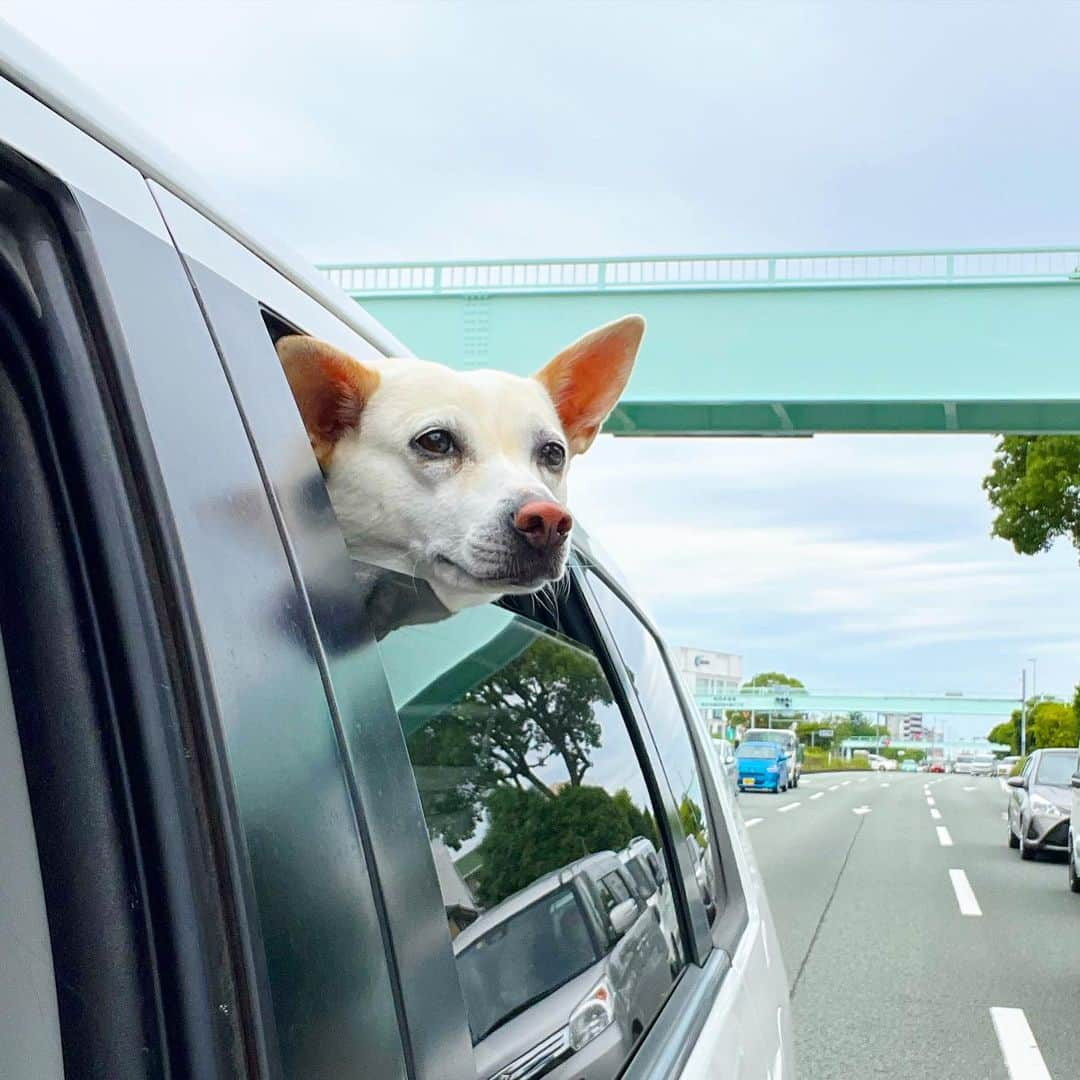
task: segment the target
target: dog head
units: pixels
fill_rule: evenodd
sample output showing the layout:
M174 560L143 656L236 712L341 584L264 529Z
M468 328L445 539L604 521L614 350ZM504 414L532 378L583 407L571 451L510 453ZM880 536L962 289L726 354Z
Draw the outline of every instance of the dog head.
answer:
M444 603L453 610L508 593L533 591L560 577L565 568L573 519L566 507L567 472L572 458L588 449L626 385L644 330L644 319L631 315L591 332L557 355L531 379L491 370L460 372L422 360L400 359L359 362L331 346L305 336L280 338L278 351L353 557L427 580Z

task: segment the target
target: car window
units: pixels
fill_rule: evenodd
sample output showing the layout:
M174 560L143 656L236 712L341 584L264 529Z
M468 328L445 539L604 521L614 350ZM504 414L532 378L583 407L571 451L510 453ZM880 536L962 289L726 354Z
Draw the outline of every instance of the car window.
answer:
M657 885L651 873L639 856L633 856L624 864L633 879L638 892L643 899L647 899L655 893Z
M387 634L379 646L415 773L465 997L478 1065L486 1076L512 1069L520 1056L568 1027L578 1050L613 1024L621 1027L622 1045L629 1048L658 1011L686 960L673 902L663 903L613 941L605 913L632 893L616 867L629 848L663 856L653 801L624 719L597 656L575 641L498 606L469 608L439 622L401 627ZM553 909L555 890L575 883L573 907ZM583 1005L604 978L613 1000ZM597 954L591 953L582 926L593 936Z
M1077 763L1077 753L1046 753L1041 755L1035 780L1037 784L1053 786L1069 787L1072 776L1076 769Z
M678 808L678 824L685 838L693 838L694 844L687 846L694 862L694 871L710 923L714 921L719 907L723 904L724 882L714 844L710 843L710 822L695 754L682 707L656 639L625 603L596 575L590 572L588 578L627 668L658 749L675 804Z

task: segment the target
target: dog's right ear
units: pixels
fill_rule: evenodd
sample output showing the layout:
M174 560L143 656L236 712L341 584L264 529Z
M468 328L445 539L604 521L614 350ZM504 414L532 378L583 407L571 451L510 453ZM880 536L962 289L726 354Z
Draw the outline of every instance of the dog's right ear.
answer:
M335 347L307 336L289 335L276 341L276 348L320 466L325 469L339 440L349 431L357 428L365 404L379 386L379 374Z

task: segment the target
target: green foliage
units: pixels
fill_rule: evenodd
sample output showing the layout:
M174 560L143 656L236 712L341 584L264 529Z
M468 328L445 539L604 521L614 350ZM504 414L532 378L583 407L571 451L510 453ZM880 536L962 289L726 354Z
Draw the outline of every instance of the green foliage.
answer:
M635 808L625 789L613 796L602 788L589 785L566 785L550 798L536 790L502 786L492 791L486 802L491 824L477 851L482 865L475 878L477 898L487 908L542 877L585 855L608 849L618 851L636 835L646 835L658 843L655 826L650 816ZM627 808L638 810L636 820Z
M1009 435L1001 438L997 444L990 474L985 477L982 485L997 513L991 533L1009 541L1017 552L1029 555L1048 550L1057 537L1069 536L1076 548L1080 550L1080 435Z
M1020 754L1019 710L1014 710L1013 719L1000 723L992 728L986 736L989 741L995 743L1001 743L1009 745L1011 754Z
M755 675L743 684L743 689L750 688L758 688L776 686L788 686L798 688L804 688L804 684L796 678L777 672L764 672Z
M707 839L702 808L685 794L679 806L679 815L684 835L695 837L704 849L707 845Z
M458 847L476 832L487 793L502 783L529 787L547 799L555 796L537 773L554 757L561 757L571 786L579 786L592 763L589 752L600 745L601 725L594 712L597 703L612 704L611 689L593 656L541 636L522 653L463 694L461 699L438 710L424 704L425 717L408 738L409 754L417 776L425 817L433 835L439 834L451 848Z
M1080 744L1080 715L1075 702L1071 705L1041 697L1027 702L1026 750L1030 753L1033 749L1053 747L1074 747ZM989 741L1009 743L1012 754L1019 754L1021 749L1021 714L1019 709L1014 709L1009 721L996 725L987 735Z
M1033 708L1028 727L1028 750L1043 747L1077 747L1080 742L1080 722L1073 708L1063 703L1050 701L1041 701Z

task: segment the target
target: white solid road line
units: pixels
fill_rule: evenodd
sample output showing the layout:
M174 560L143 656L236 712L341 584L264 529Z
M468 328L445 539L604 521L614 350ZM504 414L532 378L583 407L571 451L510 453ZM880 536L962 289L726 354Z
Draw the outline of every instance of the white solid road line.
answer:
M941 820L941 812L935 808L931 808L930 811L931 817L935 820Z
M821 798L826 792L818 792L810 796L811 801Z
M831 786L830 786L828 790L833 791L838 790L841 785L840 784L836 784Z
M745 822L747 828L752 827L762 822L764 819L760 817L752 818Z
M940 846L953 846L953 842L947 828L943 826L937 826L936 830Z
M981 916L982 912L965 872L963 869L950 869L949 874L961 914L965 916Z
M794 809L801 805L801 802L797 801L788 804L779 808L777 812L780 813L784 813Z
M990 1007L990 1013L1009 1075L1012 1080L1051 1080L1050 1074L1036 1042L1023 1010L1018 1008Z

